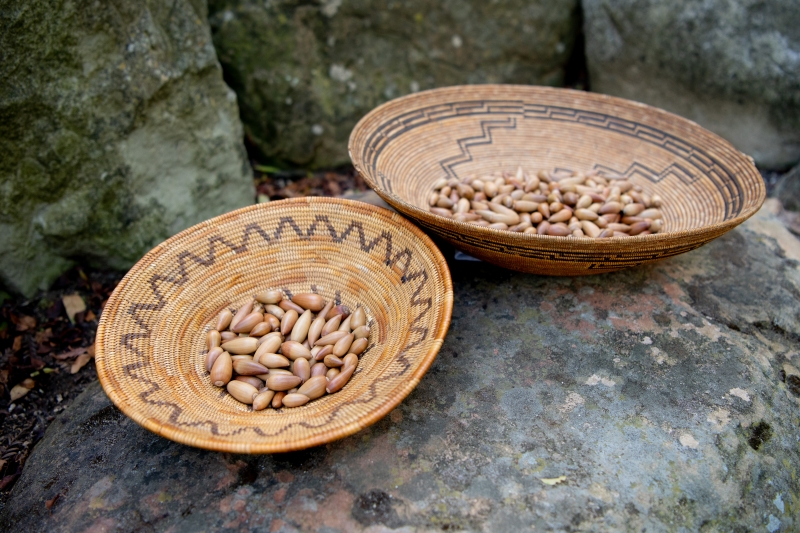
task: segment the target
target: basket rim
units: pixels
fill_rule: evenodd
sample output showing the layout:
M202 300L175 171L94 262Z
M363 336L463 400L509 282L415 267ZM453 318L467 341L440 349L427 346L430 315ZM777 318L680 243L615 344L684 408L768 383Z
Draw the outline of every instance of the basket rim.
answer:
M564 244L573 249L598 252L611 243L621 248L637 249L645 243L655 245L670 243L679 240L717 233L722 234L737 226L755 214L762 206L766 198L766 187L751 157L735 148L730 142L693 121L663 109L640 102L604 94L572 89L533 85L509 84L473 84L440 87L409 94L390 100L373 109L359 120L351 132L348 142L348 152L353 165L369 187L390 205L413 219L418 219L434 226L442 226L454 231L482 234L488 239L496 236L520 242L537 243L543 245ZM356 146L368 131L366 124L376 116L390 108L431 95L455 93L462 90L503 91L515 90L552 95L566 94L578 95L584 99L593 100L599 104L605 103L625 107L638 108L684 124L706 135L732 152L744 166L751 177L757 177L756 183L755 202L735 217L724 221L679 231L668 231L647 235L638 235L630 237L610 237L602 239L582 238L566 239L562 237L514 232L475 225L440 216L415 206L399 196L386 192L369 173L363 170L359 154L354 157Z
M285 441L278 440L259 443L227 442L220 438L204 438L184 429L164 424L143 414L132 405L123 401L119 395L107 363L105 350L106 330L111 319L108 313L102 313L98 325L95 341L95 362L98 378L105 393L116 407L141 426L161 436L182 444L213 451L255 454L280 453L300 450L327 443L352 435L378 421L394 409L417 385L435 359L441 347L450 325L454 300L452 278L445 258L433 241L421 230L398 213L367 203L343 198L310 196L251 205L208 219L183 230L152 248L126 273L107 301L104 309L113 309L121 299L125 289L139 271L139 266L147 263L162 255L171 244L197 231L252 211L268 209L270 205L289 206L293 205L310 207L328 204L365 209L410 232L422 242L431 254L435 268L445 287L442 304L442 316L437 330L431 338L431 348L417 360L421 362L416 371L402 384L393 389L389 395L390 401L335 430L295 440L288 447Z

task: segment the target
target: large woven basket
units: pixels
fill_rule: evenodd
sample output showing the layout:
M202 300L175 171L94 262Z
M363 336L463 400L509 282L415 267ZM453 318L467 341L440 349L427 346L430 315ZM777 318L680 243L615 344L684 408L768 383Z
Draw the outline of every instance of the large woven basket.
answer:
M612 271L654 261L692 250L732 229L756 212L765 198L765 184L751 160L725 141L686 119L652 107L617 98L578 91L531 86L481 85L436 89L399 98L374 109L357 124L350 137L350 156L357 170L385 201L433 234L476 257L514 270L551 275L577 275ZM529 171L561 169L623 175L649 193L662 196L665 230L658 234L597 240L523 234L481 227L430 214L426 202L436 179L486 175L496 171L515 172L519 165Z
M101 383L114 404L135 421L159 435L189 445L226 452L253 453L285 452L317 445L355 433L386 415L415 387L434 360L449 326L453 300L451 277L443 257L427 236L396 213L363 203L329 198L302 198L257 205L220 216L186 230L153 249L129 271L106 304L97 333L96 364ZM368 351L362 356L357 372L342 390L297 408L254 412L211 384L204 367L206 334L221 308L234 308L257 291L278 288L289 294L313 291L354 308L359 304L365 307L371 328Z

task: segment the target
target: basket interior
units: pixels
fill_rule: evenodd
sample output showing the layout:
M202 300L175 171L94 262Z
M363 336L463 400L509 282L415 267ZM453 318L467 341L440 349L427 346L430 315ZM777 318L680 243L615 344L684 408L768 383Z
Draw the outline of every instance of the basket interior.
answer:
M501 86L471 86L435 90L395 100L374 111L358 125L351 139L351 153L358 169L381 191L420 209L427 210L427 198L435 181L443 177L483 176L499 171L515 172L519 165L530 172L559 169L622 175L649 193L662 196L666 231L688 230L728 221L760 206L763 185L752 164L726 142L689 121L657 109L600 95L537 87Z
M439 253L426 238L397 215L362 203L321 199L276 202L276 206L246 208L185 231L151 251L123 280L104 311L98 368L105 390L124 412L146 427L181 442L218 450L261 453L299 449L350 434L378 419L411 391L435 357L449 323L453 295L448 273ZM287 295L311 291L353 308L364 306L371 330L368 346L351 381L340 391L297 408L254 412L211 384L204 367L206 335L221 308L236 308L254 293L271 288L282 289Z

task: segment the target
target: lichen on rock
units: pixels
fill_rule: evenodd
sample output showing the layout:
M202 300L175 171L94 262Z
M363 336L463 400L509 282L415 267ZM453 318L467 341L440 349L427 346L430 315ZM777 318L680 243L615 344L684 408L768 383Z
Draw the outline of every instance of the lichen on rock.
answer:
M695 121L725 138L764 167L776 169L788 167L800 159L800 11L795 0L747 0L732 2L725 0L663 2L659 0L583 0L587 63L592 90L639 101L666 109Z
M170 5L139 2L1 2L0 15L2 58L0 62L0 283L26 294L45 287L74 261L101 267L128 268L152 246L189 225L253 202L252 183L243 144L235 94L224 85L208 27L205 3L194 0L179 0Z
M561 85L579 28L578 1L572 0L555 2L510 0L494 1L432 1L384 2L372 0L331 0L315 3L292 0L211 0L209 6L214 42L228 82L239 96L245 130L249 141L266 157L292 166L330 166L348 162L347 141L352 127L368 111L387 100L421 90L448 85L476 83L511 83Z

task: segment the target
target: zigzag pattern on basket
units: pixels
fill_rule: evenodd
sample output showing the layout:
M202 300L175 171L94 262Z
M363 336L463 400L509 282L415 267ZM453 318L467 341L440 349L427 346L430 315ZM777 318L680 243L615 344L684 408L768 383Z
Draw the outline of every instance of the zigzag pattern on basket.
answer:
M219 436L234 436L248 430L264 437L277 436L296 426L312 429L330 423L336 416L341 406L331 410L319 424L311 424L305 421L287 425L274 433L267 433L257 427L243 427L228 433L222 433L216 423L210 420L193 422L179 421L184 409L176 403L153 398L161 389L158 383L136 372L148 366L147 355L134 343L150 337L151 329L142 312L158 312L166 306L167 299L160 287L164 283L179 287L189 280L188 264L192 263L208 268L216 263L218 244L238 254L247 252L252 239L255 235L270 244L279 241L288 227L291 235L305 241L318 234L329 234L333 243L340 243L352 236L356 236L360 251L371 253L382 245L385 247L384 263L387 267L401 269L401 283L418 283L409 300L412 308L423 307L411 323L409 339L397 357L402 367L395 372L378 377L370 384L368 396L349 401L350 405L371 403L377 396L376 386L379 382L405 374L411 367L408 352L428 339L429 328L418 325L433 307L432 298L421 298L421 293L430 277L424 268L412 270L413 252L407 247L396 252L390 231L382 231L380 235L371 239L367 237L362 223L352 220L340 234L326 215L317 215L305 233L292 217L282 217L273 233L269 233L257 223L248 224L244 229L240 244L235 244L220 236L213 236L208 239L208 252L204 255L197 255L189 251L182 251L177 256L177 272L169 275L153 274L148 281L156 303L132 303L127 312L142 331L121 335L120 345L141 359L134 363L123 366L123 372L132 379L148 384L150 388L138 395L147 404L170 408L169 424L191 427L208 426L210 433Z
M508 119L502 120L488 120L480 122L482 135L458 139L457 143L461 151L460 155L451 157L440 161L440 164L449 178L459 178L458 174L453 169L454 166L473 161L473 157L470 150L472 146L489 145L493 144L492 129L516 129L517 122L515 117L509 117Z
M692 174L682 166L677 163L673 163L660 172L658 172L638 162L634 162L625 170L620 172L610 167L598 164L594 165L594 169L598 170L601 175L612 174L620 175L629 178L635 175L639 175L654 183L658 183L668 176L673 175L688 185L693 183L699 178Z
M648 125L631 121L612 115L567 107L530 103L520 100L469 100L460 102L442 103L418 109L393 117L375 128L364 144L361 158L369 167L373 176L377 175L377 162L381 153L394 139L419 127L429 124L471 115L504 116L508 118L516 117L535 120L548 120L573 123L609 131L635 138L668 151L694 167L698 173L707 176L724 199L724 221L738 216L742 210L743 191L728 169L716 158L703 149L673 135ZM457 139L461 152L461 158L465 155L464 146L460 143L471 138ZM487 138L486 129L481 138ZM688 176L693 174L686 169ZM491 144L491 135L487 140Z

